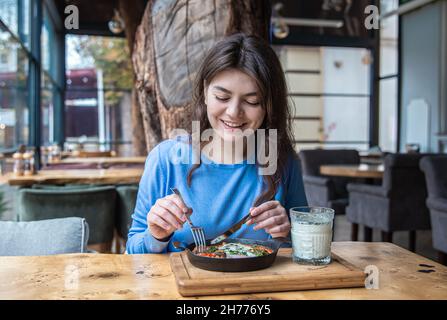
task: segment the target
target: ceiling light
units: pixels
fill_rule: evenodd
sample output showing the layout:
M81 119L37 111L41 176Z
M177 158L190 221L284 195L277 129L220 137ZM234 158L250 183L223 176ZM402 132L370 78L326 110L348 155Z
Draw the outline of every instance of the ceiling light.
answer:
M281 17L279 19L288 25L306 27L319 27L336 28L340 28L344 26L344 22L341 20L333 20L317 19L295 18L291 18ZM279 18L271 18L273 22Z
M273 26L272 24L273 30L273 34L274 34L276 38L282 39L286 38L289 34L289 28L286 23L285 23L281 20L276 20L278 21L273 21Z
M124 31L125 25L123 20L120 15L118 10L116 9L114 9L114 17L108 22L108 26L111 32L115 34L118 34Z
M289 34L289 28L287 24L283 21L282 17L279 12L283 7L283 3L277 3L273 6L272 17L272 25L273 33L276 38L282 39L286 38Z
M340 28L344 26L344 22L341 20L314 19L297 18L283 17L279 12L283 7L283 3L279 2L274 5L272 9L272 16L271 21L272 23L273 33L277 38L282 39L289 35L289 25L293 26L308 27L317 27L336 28Z

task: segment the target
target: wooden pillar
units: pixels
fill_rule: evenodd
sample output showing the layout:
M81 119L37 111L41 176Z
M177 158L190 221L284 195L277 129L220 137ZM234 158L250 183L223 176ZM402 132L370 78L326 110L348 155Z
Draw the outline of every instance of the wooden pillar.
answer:
M138 26L140 23L145 7L145 0L135 0L131 1L127 0L119 0L118 6L120 14L124 21L125 25L125 32L131 58L132 56L134 47L136 31ZM137 93L136 94L135 83L131 96L131 103L132 135L132 139L133 151L136 156L143 156L147 155L146 144L143 123L143 119ZM135 74L134 76L134 81L136 81Z
M210 48L218 41L228 35L238 32L257 35L268 40L271 10L271 3L267 0L222 0L218 1L200 0L181 0L173 2L169 1L149 0L146 6L142 20L135 36L135 43L133 55L133 64L136 76L136 86L144 130L147 149L150 150L162 140L168 138L173 129L180 128L190 130L193 107L191 103L191 97L193 82L201 62Z

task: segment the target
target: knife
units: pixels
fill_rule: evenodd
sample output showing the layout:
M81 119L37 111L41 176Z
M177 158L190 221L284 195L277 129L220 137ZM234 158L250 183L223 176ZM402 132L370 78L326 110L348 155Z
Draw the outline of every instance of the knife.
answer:
M249 220L251 216L250 213L245 216L238 222L222 234L218 236L211 240L210 244L213 245L214 245L221 242L230 236L242 227L243 224Z

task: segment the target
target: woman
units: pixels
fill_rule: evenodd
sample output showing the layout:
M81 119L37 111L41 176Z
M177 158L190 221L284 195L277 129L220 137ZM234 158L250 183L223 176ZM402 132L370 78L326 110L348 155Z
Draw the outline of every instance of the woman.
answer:
M235 233L232 237L266 240L272 238L289 236L290 226L288 211L291 207L307 205L298 158L292 147L286 84L282 68L276 55L267 43L256 37L237 34L220 41L212 48L203 62L196 79L193 98L194 114L193 119L200 121L200 134L212 129L212 139L200 142L200 163L179 163L173 160L177 152L172 150L182 150L194 155L191 135L163 141L149 153L140 185L132 225L128 236L127 253L157 253L178 250L171 244L175 241L192 244L193 238L184 214L190 214L194 225L204 228L206 239L212 239L225 231L250 212L251 219ZM258 144L254 152L240 132L259 132L265 128L265 137L254 135L256 142L262 142L268 152L272 135L269 130L276 129L277 137L277 158L275 162L276 170L272 173L259 175L261 166ZM183 200L170 191L174 186L180 191Z

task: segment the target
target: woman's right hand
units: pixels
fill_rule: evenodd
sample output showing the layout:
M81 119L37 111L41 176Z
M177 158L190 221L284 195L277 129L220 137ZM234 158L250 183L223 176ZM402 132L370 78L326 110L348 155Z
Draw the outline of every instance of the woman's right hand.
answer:
M169 237L173 232L182 228L187 219L186 218L185 214L191 214L193 210L187 207L179 196L174 193L163 198L158 199L149 212L147 216L147 222L151 235L159 240Z

